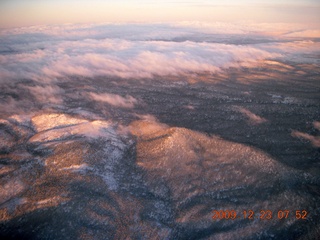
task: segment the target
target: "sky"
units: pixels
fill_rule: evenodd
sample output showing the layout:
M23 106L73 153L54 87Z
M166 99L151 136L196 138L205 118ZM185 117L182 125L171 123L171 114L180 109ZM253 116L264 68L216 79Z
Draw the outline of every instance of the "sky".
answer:
M162 1L150 0L118 0L116 1L104 0L10 0L2 0L0 3L0 27L5 28L38 25L73 23L125 22L170 22L189 21L212 22L236 22L240 21L257 22L278 22L291 23L318 24L320 20L319 14L320 10L320 1L316 0L227 0L223 1L211 0L166 0Z

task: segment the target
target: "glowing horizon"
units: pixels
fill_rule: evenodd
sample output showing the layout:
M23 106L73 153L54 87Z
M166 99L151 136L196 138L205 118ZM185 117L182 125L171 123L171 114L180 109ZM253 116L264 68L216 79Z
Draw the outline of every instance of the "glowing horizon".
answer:
M247 0L239 1L230 0L222 3L218 1L183 1L179 0L173 1L153 1L133 0L135 1L121 0L116 2L96 0L90 1L85 0L77 1L72 0L62 1L61 0L55 1L50 0L40 1L30 0L32 1L13 0L0 2L0 28L20 27L24 26L71 23L88 23L111 22L176 22L180 21L221 22L235 22L239 21L258 22L265 22L270 23L274 22L295 23L318 25L320 22L320 18L318 13L320 9L320 3L314 0L298 0L293 3L287 0L277 1L266 1L262 0L258 1Z

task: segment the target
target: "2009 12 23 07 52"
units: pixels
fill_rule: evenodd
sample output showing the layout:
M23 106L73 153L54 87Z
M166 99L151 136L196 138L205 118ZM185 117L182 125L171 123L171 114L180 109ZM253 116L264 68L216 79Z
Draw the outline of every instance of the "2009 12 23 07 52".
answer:
M278 219L283 219L294 218L302 220L306 220L307 218L308 212L305 210L296 210L292 211L288 210L280 210L276 211L266 210L261 210L257 211L251 210L245 210L237 212L238 211L232 210L214 210L213 209L212 214L213 212L212 219L216 220L225 219L235 220L236 219L250 219L248 220L257 219L265 220Z

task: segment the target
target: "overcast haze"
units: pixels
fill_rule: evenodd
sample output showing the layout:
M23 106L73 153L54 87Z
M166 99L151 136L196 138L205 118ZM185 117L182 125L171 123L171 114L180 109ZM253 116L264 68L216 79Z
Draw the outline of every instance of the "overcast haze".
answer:
M319 1L306 0L294 1L285 0L281 1L174 1L141 1L137 0L103 1L98 0L88 1L84 0L78 1L71 0L61 1L62 0L55 1L47 0L43 1L29 0L30 1L17 0L9 1L5 0L0 3L0 27L23 26L46 24L75 23L102 22L151 22L194 21L239 21L262 22L283 22L311 24L319 23Z

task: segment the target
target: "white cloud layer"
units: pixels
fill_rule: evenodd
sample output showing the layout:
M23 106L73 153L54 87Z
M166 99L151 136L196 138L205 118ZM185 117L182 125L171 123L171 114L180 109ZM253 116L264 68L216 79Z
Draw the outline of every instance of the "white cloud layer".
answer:
M138 102L138 100L128 95L125 97L119 96L121 95L104 93L102 94L90 93L90 97L97 101L105 102L109 104L117 107L126 108L133 108Z
M319 148L320 148L320 136L315 136L305 133L298 131L294 130L291 132L291 136L294 137L304 139L310 142L314 147ZM313 123L313 127L318 130L320 130L320 122L318 121L314 121Z
M319 148L320 148L320 138L319 136L315 136L305 133L298 131L292 131L291 135L294 137L300 138L310 141L313 146Z
M63 95L64 91L58 87L56 86L52 86L48 85L50 86L39 86L27 87L27 89L29 89L31 94L36 98L38 102L43 103L62 104L63 100L61 96Z
M231 67L254 66L262 60L289 57L297 60L302 54L319 52L319 43L312 40L305 41L295 39L290 41L282 39L282 43L279 43L279 39L274 39L274 32L267 33L263 30L255 31L253 26L236 29L234 25L218 25L202 26L189 23L189 25L184 24L173 26L161 24L151 25L70 25L51 27L26 28L2 31L3 39L0 43L0 79L30 78L42 81L46 79L62 78L66 76L75 75L90 77L105 75L127 78L148 78L156 76L177 75L193 72L215 72ZM225 34L220 31L224 26Z
M251 124L256 125L261 124L266 122L268 121L264 118L257 115L253 113L249 110L242 107L236 107L235 109L237 110L245 116L246 116Z

